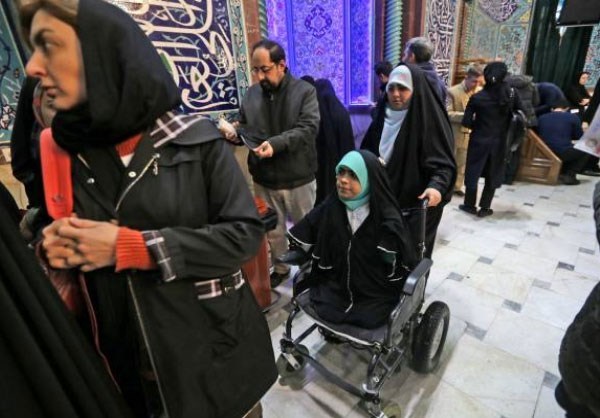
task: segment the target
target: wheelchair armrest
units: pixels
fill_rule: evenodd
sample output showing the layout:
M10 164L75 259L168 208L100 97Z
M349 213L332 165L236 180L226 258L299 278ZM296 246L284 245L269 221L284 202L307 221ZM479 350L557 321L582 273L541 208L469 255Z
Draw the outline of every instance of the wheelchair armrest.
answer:
M430 269L433 263L431 259L426 258L421 260L415 269L411 272L407 278L403 287L403 293L409 295L413 295L414 292L420 279L425 276Z
M300 266L308 261L310 257L310 254L300 248L296 248L288 251L276 259L280 262L287 264Z

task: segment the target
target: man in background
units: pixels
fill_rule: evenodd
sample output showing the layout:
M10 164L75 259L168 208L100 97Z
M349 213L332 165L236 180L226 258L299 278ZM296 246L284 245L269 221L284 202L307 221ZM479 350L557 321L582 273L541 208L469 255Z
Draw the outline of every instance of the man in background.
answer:
M249 152L248 159L249 170L253 178L255 195L265 200L269 206L277 212L278 219L277 228L268 232L268 236L274 268L271 278L271 286L275 287L288 277L290 269L288 265L277 262L278 258L287 250L286 223L288 216L294 224L304 217L313 207L316 195L315 173L317 169L315 141L318 132L320 116L315 88L306 81L294 78L287 69L285 52L279 44L266 38L253 45L251 57L251 69L258 82L249 88L242 102L240 113L240 127L247 128L265 139ZM236 134L224 133L227 140L236 140Z
M402 61L406 63L415 64L424 72L427 80L441 101L444 107L446 104L446 98L447 94L445 82L440 78L436 71L435 65L431 61L434 50L432 43L426 37L416 37L408 40L403 56Z
M474 64L467 67L466 77L462 82L452 87L448 91L448 104L447 108L453 131L454 139L454 152L457 168L457 176L454 188L454 194L460 196L464 196L463 186L470 129L463 127L461 123L464 115L464 111L471 96L480 90L484 84L483 71L482 65Z

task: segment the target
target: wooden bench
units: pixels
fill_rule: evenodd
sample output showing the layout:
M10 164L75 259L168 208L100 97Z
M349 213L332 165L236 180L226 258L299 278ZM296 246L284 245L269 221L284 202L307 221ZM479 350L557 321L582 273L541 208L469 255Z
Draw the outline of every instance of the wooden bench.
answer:
M521 147L521 158L518 170L516 176L516 180L536 183L553 185L557 184L562 164L561 160L553 152L533 130L529 129L527 132L526 137Z

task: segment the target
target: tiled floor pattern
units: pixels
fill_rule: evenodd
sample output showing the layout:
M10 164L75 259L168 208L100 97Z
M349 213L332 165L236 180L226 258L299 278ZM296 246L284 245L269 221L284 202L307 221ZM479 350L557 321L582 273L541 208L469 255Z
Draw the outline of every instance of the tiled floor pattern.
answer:
M427 302L441 300L448 304L452 314L449 335L440 366L433 374L419 375L406 367L387 382L383 392L384 398L400 404L403 418L459 418L556 418L565 416L554 401L553 390L558 381L557 357L562 336L592 288L600 278L600 257L592 214L591 201L595 178L582 177L579 186L548 186L520 183L498 189L493 205L495 212L492 217L480 219L457 210L460 199L456 198L446 207L433 256L434 264L427 288ZM300 378L280 378L264 399L265 418L355 418L368 416L357 407L357 399L332 385L308 366ZM356 384L362 378L366 365L365 357L343 346L326 345L317 333L306 344L318 352L318 357ZM289 282L281 286L282 298L268 316L275 353L279 354L278 343L287 313L283 308L289 300ZM299 318L295 324L301 329L307 318Z

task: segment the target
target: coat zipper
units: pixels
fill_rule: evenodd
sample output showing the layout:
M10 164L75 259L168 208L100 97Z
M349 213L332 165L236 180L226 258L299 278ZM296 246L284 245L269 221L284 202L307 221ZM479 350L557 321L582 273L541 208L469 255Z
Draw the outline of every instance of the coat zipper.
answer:
M164 415L161 415L165 418L169 418L169 414L167 405L162 389L162 387L157 369L155 364L151 346L148 339L141 312L137 298L133 287L131 275L127 275L127 280L130 293L133 301L135 313L137 318L144 343L148 352L148 356L155 376L158 389L161 400L164 410Z
M114 211L118 212L122 203L124 199L127 194L133 187L144 175L153 164L157 161L161 154L155 153L152 157L144 167L142 171L138 177L128 185L119 198ZM157 168L155 165L154 170L155 175L159 174Z
M349 293L350 299L350 304L346 310L345 309L345 313L348 313L353 306L353 295L350 286L350 276L351 272L350 259L350 253L351 249L352 239L350 239L349 244L347 250L347 288Z
M161 401L164 408L164 418L168 418L169 416L167 404L163 392L158 372L155 364L151 346L149 341L136 294L133 287L131 275L127 275L127 279L129 291L131 295L134 307L135 314L138 322L144 343L148 351L149 360L155 376ZM158 175L158 169L157 162L161 154L155 153L152 157L146 164L137 178L128 185L119 198L115 207L115 211L117 214L124 199L128 193L133 187L145 174L152 165L154 176Z

